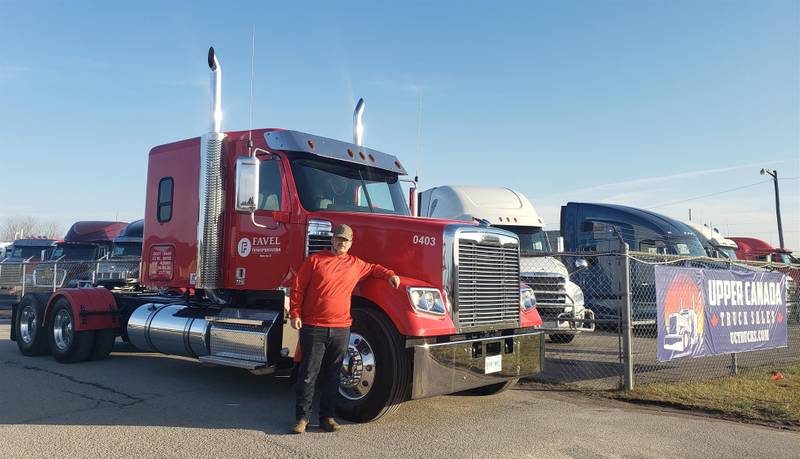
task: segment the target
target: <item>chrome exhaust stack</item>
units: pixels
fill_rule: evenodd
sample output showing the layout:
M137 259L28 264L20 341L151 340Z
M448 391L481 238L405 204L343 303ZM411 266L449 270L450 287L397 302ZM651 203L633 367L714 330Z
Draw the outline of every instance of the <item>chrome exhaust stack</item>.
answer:
M355 108L353 118L354 127L353 128L353 143L359 146L363 146L363 138L364 130L363 119L363 115L365 108L365 103L363 98L360 98Z
M225 135L221 130L222 117L221 100L222 79L221 68L212 46L208 54L208 64L211 71L211 85L212 91L210 117L210 131L201 138L199 194L199 217L197 231L197 266L195 287L210 290L220 288L220 262L222 245L222 220L224 197L222 179L222 145Z

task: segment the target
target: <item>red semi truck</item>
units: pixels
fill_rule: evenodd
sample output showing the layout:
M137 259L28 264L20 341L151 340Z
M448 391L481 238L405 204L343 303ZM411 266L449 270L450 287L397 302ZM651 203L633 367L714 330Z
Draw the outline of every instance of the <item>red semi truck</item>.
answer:
M114 292L103 288L61 289L50 295L29 293L14 309L12 337L26 356L51 352L59 362L74 362L108 357L117 335L143 350L193 357L206 364L237 367L262 375L291 367L298 333L288 326L288 298L295 274L308 254L329 248L333 227L344 222L355 230L352 254L394 269L401 277L401 289L388 288L385 282L365 279L354 292L350 344L341 372L339 415L361 423L385 414L405 400L469 390L483 395L503 391L519 378L542 371L544 343L534 299L519 281L519 240L512 232L449 220L411 217L399 181L406 172L398 158L360 145L362 104L356 111L355 142L349 143L295 131L269 128L238 132L221 132L221 69L212 48L209 52L213 97L210 132L203 136L155 147L149 155L140 283L156 292L186 291L183 296Z

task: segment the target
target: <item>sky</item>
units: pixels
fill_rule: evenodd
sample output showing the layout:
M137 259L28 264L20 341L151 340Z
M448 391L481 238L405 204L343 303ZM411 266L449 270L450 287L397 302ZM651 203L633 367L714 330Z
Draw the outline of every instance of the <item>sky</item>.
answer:
M559 229L559 207L569 201L606 202L646 208L683 220L710 224L730 236L753 236L778 245L773 180L758 173L762 167L778 171L785 246L800 250L800 5L799 1L666 1L348 2L16 1L0 0L0 159L4 172L0 185L0 218L29 215L67 225L76 220L133 220L143 217L147 152L156 145L201 135L208 130L209 76L206 60L208 47L214 45L223 71L223 130L243 130L252 127L281 127L349 141L352 137L352 111L359 97L365 98L365 145L398 156L410 174L419 174L421 190L447 184L503 186L520 191L531 200L550 229Z

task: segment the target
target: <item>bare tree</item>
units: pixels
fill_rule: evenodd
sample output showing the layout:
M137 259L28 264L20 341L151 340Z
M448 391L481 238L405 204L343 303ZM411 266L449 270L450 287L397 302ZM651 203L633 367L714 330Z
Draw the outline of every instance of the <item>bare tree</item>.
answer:
M58 238L62 236L63 232L62 226L55 221L51 220L45 221L32 216L14 216L4 218L0 228L0 241L12 241L19 238L38 237Z

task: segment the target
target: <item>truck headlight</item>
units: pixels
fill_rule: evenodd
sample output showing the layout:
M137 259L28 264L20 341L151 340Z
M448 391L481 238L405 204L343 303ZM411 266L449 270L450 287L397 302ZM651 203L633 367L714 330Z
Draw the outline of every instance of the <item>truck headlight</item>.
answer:
M530 287L526 286L520 286L520 307L521 311L526 312L530 310L536 306L536 300L535 295L533 291Z
M440 315L443 315L446 311L440 291L438 289L428 288L420 288L410 287L408 290L408 294L412 305L417 311Z

